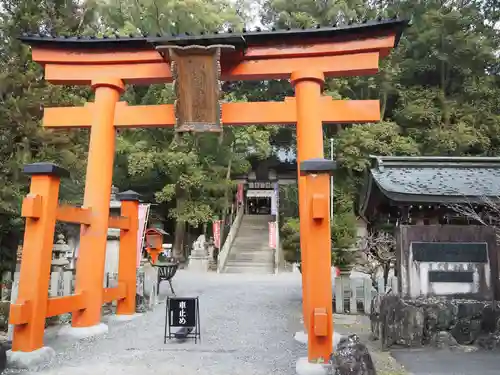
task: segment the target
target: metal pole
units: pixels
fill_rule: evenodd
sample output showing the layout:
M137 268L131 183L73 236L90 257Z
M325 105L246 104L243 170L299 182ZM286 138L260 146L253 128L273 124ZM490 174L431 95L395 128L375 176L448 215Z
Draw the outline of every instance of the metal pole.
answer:
M333 197L334 195L333 174L330 178L330 218L332 222L333 220L333 211L334 213L333 206ZM333 160L334 160L333 154L334 150L334 147L333 138L330 138L330 159Z

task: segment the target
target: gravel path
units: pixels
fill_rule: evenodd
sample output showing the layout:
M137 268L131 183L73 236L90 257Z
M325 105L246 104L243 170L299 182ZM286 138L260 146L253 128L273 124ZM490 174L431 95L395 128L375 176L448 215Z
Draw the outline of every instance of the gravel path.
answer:
M202 344L170 342L163 344L165 304L161 304L153 311L131 322L125 323L110 323L107 336L76 342L64 341L60 338L46 342L59 353L53 362L44 368L29 372L50 375L99 375L112 374L147 375L151 374L186 375L196 374L205 375L295 375L295 363L298 357L306 355L306 348L293 340L294 333L300 329L300 308L301 300L300 275L289 273L276 275L208 274L195 274L180 270L173 281L178 296L200 296ZM167 285L162 285L162 292L167 292ZM8 372L13 375L19 372Z

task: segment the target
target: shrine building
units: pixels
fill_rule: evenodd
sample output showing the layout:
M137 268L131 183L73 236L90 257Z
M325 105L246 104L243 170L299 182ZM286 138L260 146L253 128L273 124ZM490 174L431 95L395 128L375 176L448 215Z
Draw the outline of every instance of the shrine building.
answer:
M246 174L237 174L232 176L233 181L243 185L244 194L243 199L245 210L245 214L270 215L277 215L277 210L279 199L279 185L297 184L297 168L295 160L287 160L273 155L266 159L262 160L255 159L251 160L251 169Z
M412 157L372 156L370 166L366 172L358 206L359 213L372 227L390 223L396 225L422 225L445 224L465 225L473 224L474 220L457 213L457 205L465 205L473 207L479 212L484 211L488 202L496 202L500 196L500 158L494 157L430 157L426 156Z

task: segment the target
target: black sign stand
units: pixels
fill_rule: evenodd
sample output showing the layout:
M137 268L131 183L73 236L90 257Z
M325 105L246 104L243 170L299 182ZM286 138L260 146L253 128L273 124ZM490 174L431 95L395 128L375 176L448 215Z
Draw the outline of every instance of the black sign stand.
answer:
M201 333L199 309L199 297L167 297L166 306L164 341L166 345L166 340L174 338L181 339L194 338L195 342L201 341ZM177 331L172 332L172 328L178 328Z

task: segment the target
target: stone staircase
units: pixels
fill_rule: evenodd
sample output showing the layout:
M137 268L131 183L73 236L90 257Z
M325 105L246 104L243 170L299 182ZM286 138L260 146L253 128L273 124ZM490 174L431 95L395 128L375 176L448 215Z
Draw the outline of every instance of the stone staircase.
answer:
M223 271L225 273L249 273L270 274L274 273L274 252L268 245L269 232L268 223L272 217L265 215L244 215L239 229L233 244L230 250L226 264Z

